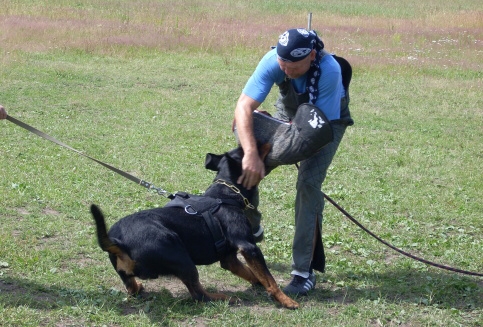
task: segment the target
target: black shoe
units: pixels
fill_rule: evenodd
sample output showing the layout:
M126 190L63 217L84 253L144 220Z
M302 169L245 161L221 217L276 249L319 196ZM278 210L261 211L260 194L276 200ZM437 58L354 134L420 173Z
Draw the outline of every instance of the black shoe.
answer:
M260 243L264 238L264 230L262 226L261 225L256 228L252 229L253 234L255 241L255 243Z
M298 295L307 295L308 291L314 289L316 284L316 278L314 273L312 273L306 278L302 277L298 275L293 275L293 279L292 280L283 290L287 295L297 296Z

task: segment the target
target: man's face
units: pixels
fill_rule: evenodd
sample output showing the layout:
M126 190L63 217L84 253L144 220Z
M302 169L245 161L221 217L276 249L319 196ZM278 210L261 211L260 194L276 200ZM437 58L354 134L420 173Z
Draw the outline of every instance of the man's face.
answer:
M305 74L309 70L311 63L315 58L316 53L313 49L312 52L305 58L299 61L295 62L288 62L278 59L278 63L282 71L290 78L295 79Z

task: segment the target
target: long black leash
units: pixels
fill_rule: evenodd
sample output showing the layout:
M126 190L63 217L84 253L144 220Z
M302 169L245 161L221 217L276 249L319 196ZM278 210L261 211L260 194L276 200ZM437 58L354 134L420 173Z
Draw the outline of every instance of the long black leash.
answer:
M70 150L75 152L80 155L90 159L107 168L132 181L150 190L156 191L160 195L164 196L171 199L174 195L158 187L156 187L151 183L140 179L130 174L108 164L87 155L79 151L41 131L31 126L16 119L9 115L7 115L6 119L19 126L43 138L59 145Z
M472 272L459 269L436 263L423 259L402 250L396 247L385 241L379 237L369 230L354 218L344 209L331 198L323 192L323 196L342 213L350 220L367 233L380 242L394 250L408 257L418 261L438 268L460 273L468 275L478 276L483 277L483 273ZM299 168L296 163L297 170Z
M6 119L19 126L43 138L55 143L76 153L92 160L128 179L150 190L155 190L158 194L166 197L172 199L174 195L158 187L155 187L153 184L140 179L119 169L87 155L67 145L29 125L22 122L8 115ZM323 192L324 197L349 219L367 233L382 243L394 250L408 257L423 263L439 268L463 274L483 277L483 274L474 272L467 271L435 263L418 257L404 251L386 242L370 231L360 223L332 199Z
M367 233L373 237L380 242L400 253L415 260L419 261L432 266L447 270L464 274L478 276L483 276L483 274L474 272L466 271L460 269L454 268L440 264L435 263L418 257L413 255L398 248L390 244L379 237L373 233L365 227L354 218L345 210L332 199L327 195L323 193L324 197L331 203L349 219Z

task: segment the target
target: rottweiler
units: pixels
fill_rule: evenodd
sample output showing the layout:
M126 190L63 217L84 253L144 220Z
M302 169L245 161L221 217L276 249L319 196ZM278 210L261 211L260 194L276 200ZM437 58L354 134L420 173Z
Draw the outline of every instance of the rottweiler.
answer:
M136 295L143 290L142 284L136 281L136 277L145 280L167 275L176 276L185 284L192 298L196 301L231 300L229 296L221 293L208 293L200 283L197 265L208 265L219 261L221 267L246 280L253 285L262 285L284 308L297 309L300 305L288 296L280 289L269 271L260 248L256 245L250 224L244 213L256 191L255 187L249 190L236 182L242 171L243 149L239 147L220 155L207 153L205 163L206 168L217 172L215 179L204 193L201 200L208 203L215 199L218 205L210 207L210 215L201 215L189 205L185 206L168 206L145 210L126 216L115 223L108 232L103 214L95 204L91 204L91 211L96 225L98 242L102 250L108 252L110 260L130 295ZM264 158L270 150L270 145L260 146L260 154ZM223 241L217 240L212 226L217 226ZM238 252L244 257L246 264L242 263L237 256ZM210 224L206 219L212 219Z

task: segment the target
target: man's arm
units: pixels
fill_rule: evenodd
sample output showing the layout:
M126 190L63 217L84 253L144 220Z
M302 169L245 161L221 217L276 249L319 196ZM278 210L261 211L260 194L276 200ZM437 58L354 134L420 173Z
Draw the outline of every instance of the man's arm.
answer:
M244 152L242 164L243 171L237 182L245 187L249 189L258 184L265 176L265 166L259 155L256 141L253 129L253 111L259 107L260 103L257 101L242 93L237 103L235 111L235 118L237 131L239 140Z

